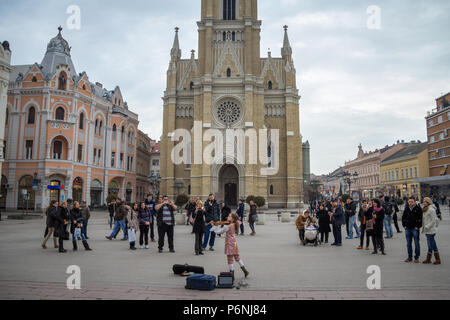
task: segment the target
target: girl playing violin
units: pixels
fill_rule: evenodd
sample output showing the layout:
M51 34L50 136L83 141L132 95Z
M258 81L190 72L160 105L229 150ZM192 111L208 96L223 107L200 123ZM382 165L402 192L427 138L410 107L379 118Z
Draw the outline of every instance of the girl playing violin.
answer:
M248 277L249 273L239 255L239 251L235 234L239 229L241 222L238 215L233 213L228 216L227 221L223 222L213 222L213 226L224 226L221 228L216 227L216 234L226 234L225 241L225 253L227 257L229 269L232 274L233 280L234 283L234 266L233 259L238 262L246 278Z

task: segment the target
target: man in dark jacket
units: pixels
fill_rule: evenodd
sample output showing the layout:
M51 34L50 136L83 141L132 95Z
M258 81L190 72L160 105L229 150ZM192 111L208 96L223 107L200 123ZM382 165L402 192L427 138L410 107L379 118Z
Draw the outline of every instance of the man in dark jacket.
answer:
M245 209L245 205L243 200L239 200L238 204L238 208L236 213L239 217L241 221L241 223L240 227L241 235L244 235L244 221Z
M150 213L151 217L152 217L150 225L150 236L151 242L155 242L154 223L156 219L156 213L155 208L156 204L153 198L152 194L148 194L146 199L145 200L145 204Z
M125 202L119 199L117 200L121 203L119 207L116 207L116 209L114 219L114 227L110 236L106 236L107 240L112 240L113 236L115 238L120 229L121 230L122 230L124 234L124 238L120 240L124 241L128 240L128 234L127 236L125 221L128 213L126 208L125 206Z
M413 256L412 247L412 241L414 238L415 248L415 253L414 262L419 264L420 252L420 228L422 228L422 224L423 212L419 205L418 206L413 196L408 199L408 203L405 207L402 219L402 224L405 230L407 244L408 258L404 261L408 263L412 261L412 254Z
M341 231L342 226L345 222L344 212L341 206L337 204L339 203L338 202L335 198L332 202L332 212L330 212L333 228L334 242L331 246L342 246L342 229Z
M402 233L402 232L399 227L398 220L398 212L400 211L398 206L397 201L395 198L391 198L391 202L393 210L393 219L394 225L396 229L397 233Z
M211 222L216 222L220 221L220 208L219 203L215 200L215 196L212 194L210 194L208 199L204 205L206 213L205 219L205 223L206 227L205 234L203 242L203 250L206 250L207 245L209 240L210 251L214 251L214 247L216 234L210 231L213 226Z
M345 208L345 212L349 219L348 224L348 235L345 239L353 239L353 227L356 231L356 235L357 234L356 238L360 238L360 233L356 220L357 216L356 215L357 207L357 203L352 199L354 198L350 198L346 200Z
M86 202L86 201L83 200L81 206L83 214L83 231L87 240L88 239L90 238L87 235L87 226L91 215L90 213L90 209Z
M162 203L157 205L155 209L157 214L158 238L158 243L159 253L163 253L164 241L165 235L167 234L169 249L171 253L175 253L174 246L174 231L175 221L174 212L177 208L172 201L169 201L168 196L164 196Z

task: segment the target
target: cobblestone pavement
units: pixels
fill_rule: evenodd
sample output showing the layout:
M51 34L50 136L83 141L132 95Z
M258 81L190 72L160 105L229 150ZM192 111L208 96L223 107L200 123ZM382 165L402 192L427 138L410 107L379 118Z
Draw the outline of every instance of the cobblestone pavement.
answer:
M129 251L127 242L109 241L104 238L110 231L106 212L94 212L88 227L89 242L94 251L71 251L71 242L64 242L69 252L60 255L48 242L49 249L43 250L40 246L44 229L44 220L19 221L10 220L0 221L0 299L165 299L263 300L284 299L428 299L433 300L450 299L450 264L447 259L450 255L450 218L447 210L440 225L437 240L443 262L440 266L417 264L407 264L403 262L406 252L404 234L395 234L394 239L386 240L387 256L372 255L370 251L355 250L359 240L344 240L343 248L335 248L325 244L318 247L299 245L298 234L293 221L289 223L280 223L275 216L268 216L266 225L257 227L256 237L245 236L238 239L241 255L251 273L248 282L249 286L236 290L217 290L207 293L184 290L185 278L173 275L171 268L174 263L185 263L204 266L206 273L216 275L227 269L225 257L223 253L224 238L217 238L214 252L207 251L205 255L198 257L193 254L193 237L189 226L177 226L175 234L175 248L177 252L159 254L155 243L151 243L150 250ZM67 266L78 265L81 270L81 290L67 290ZM368 276L367 268L373 265L379 266L381 271L381 290L368 290L366 285ZM426 252L426 241L422 235L421 242L423 259ZM240 269L237 273L238 281L243 277Z

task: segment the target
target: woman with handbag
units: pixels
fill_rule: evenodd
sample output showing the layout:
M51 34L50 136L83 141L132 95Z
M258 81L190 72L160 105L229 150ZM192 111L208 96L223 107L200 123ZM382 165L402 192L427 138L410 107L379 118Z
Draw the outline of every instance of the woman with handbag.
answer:
M249 219L248 217L249 223L249 225L252 231L253 232L249 235L253 236L256 235L255 228L255 221L256 223L258 219L257 214L257 207L254 201L250 201L249 206L250 204Z
M145 203L141 203L141 204L137 212L138 214L137 219L138 217L138 223L140 234L140 238L139 240L141 249L144 248L144 239L145 241L145 249L149 249L149 244L148 246L149 240L149 233L150 225L152 222L153 217L152 216L151 212L147 206L146 207ZM136 203L133 207L137 209L137 204ZM133 211L135 211L134 208Z
M372 213L374 226L373 228L372 235L374 250L372 254L378 254L378 248L380 248L382 255L386 255L385 252L384 242L383 235L383 231L385 212L383 208L379 199L372 199Z
M425 233L427 239L428 249L427 257L423 264L431 264L431 259L434 252L435 260L434 265L438 265L441 264L440 254L439 253L435 239L439 223L438 216L435 207L431 198L427 197L423 199L423 233Z
M191 220L190 221L193 225L193 229L195 236L195 254L198 255L203 255L202 241L204 233L205 233L205 217L206 211L201 200L197 200L195 210L192 214L190 218Z
M82 232L83 218L83 213L81 208L79 202L75 201L73 205L73 208L70 213L71 227L72 238L73 246L73 251L78 251L77 240L80 237L82 240L83 245L86 251L92 251L87 242L86 237L83 231Z
M136 233L139 227L140 227L139 222L139 216L140 206L136 203L134 203L132 207L126 206L125 207L127 211L126 222L127 220L128 230L128 237L130 248L130 250L136 250L135 243L136 245Z
M364 243L364 239L366 236L366 245L365 250L369 250L370 239L372 235L373 231L373 212L372 208L368 206L367 200L363 200L362 203L362 207L359 214L360 216L360 220L361 224L360 228L361 230L360 245L356 248L362 251Z

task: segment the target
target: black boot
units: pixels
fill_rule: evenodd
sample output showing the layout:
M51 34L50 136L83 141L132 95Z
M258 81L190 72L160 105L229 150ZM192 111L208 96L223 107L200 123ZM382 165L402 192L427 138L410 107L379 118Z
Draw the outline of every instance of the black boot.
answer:
M246 279L249 275L249 272L247 270L245 266L242 266L241 268L244 273Z
M83 245L86 251L92 251L92 250L89 246L87 242L88 241L83 241Z
M78 250L77 243L76 241L73 241L73 251L77 251Z

